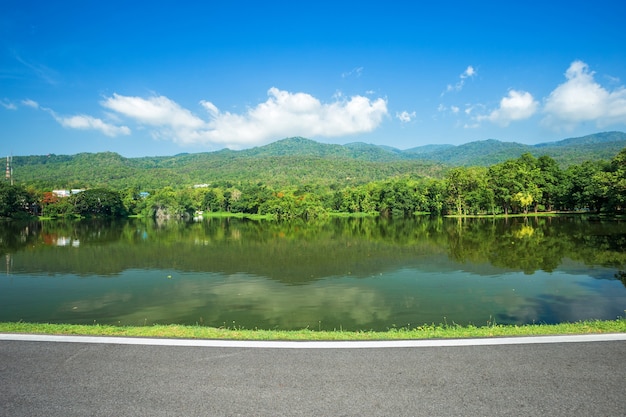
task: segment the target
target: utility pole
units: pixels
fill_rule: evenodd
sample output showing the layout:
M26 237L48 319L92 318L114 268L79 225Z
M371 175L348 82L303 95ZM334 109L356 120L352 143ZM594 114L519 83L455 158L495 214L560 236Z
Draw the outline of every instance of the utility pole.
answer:
M12 160L12 156L7 156L6 165L6 180L10 182L10 185L13 185L13 171Z

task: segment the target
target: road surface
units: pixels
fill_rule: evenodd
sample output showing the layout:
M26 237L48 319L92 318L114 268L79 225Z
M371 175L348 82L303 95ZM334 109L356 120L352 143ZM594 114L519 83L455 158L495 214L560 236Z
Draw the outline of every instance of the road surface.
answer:
M626 416L626 339L577 343L542 343L524 344L359 348L341 347L320 349L199 346L157 346L149 344L89 343L11 340L0 340L0 416L367 416Z

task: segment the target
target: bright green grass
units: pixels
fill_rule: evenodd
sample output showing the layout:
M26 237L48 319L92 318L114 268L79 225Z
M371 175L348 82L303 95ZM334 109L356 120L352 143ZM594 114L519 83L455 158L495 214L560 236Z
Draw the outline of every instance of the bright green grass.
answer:
M276 218L270 214L254 214L242 213L220 212L204 212L201 217L208 218L239 218L239 219L243 218L253 220L272 220Z
M480 327L443 324L428 324L412 328L395 328L384 332L366 331L321 331L306 329L292 331L270 330L252 330L233 328L217 328L201 326L167 325L135 326L85 325L23 323L0 323L0 333L25 333L30 334L112 336L172 338L239 340L290 340L294 341L321 340L361 341L366 340L400 340L454 338L476 338L514 336L559 335L613 333L626 333L626 318L605 321L595 320L550 325L544 324L520 325L522 326L494 324Z

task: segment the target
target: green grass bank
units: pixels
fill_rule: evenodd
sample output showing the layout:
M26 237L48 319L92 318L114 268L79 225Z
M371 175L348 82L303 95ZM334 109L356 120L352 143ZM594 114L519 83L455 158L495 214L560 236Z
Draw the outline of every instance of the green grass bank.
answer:
M6 322L0 323L0 333L10 333L64 335L177 338L196 339L302 341L329 340L348 341L435 339L450 338L475 338L550 335L565 335L611 333L626 333L626 318L619 318L615 320L590 320L571 323L518 325L506 325L494 324L483 326L462 326L454 324L428 324L412 328L393 328L386 331L322 331L307 329L289 331L277 330L254 330L235 328L218 328L202 326L168 325L133 326L49 324L41 323Z

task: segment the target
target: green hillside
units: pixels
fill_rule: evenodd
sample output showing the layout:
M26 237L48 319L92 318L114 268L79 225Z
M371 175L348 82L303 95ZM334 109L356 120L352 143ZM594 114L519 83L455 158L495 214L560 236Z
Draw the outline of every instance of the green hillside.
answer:
M16 182L42 189L106 187L116 189L135 187L142 189L158 189L166 186L187 187L194 184L241 183L262 183L275 186L292 185L311 183L341 187L350 184L356 185L401 175L442 177L444 166L433 162L415 160L411 161L401 160L386 162L362 160L352 157L331 155L327 156L285 154L281 156L266 155L252 156L232 151L211 153L185 154L172 157L125 158L113 153L81 154L73 156L14 157L14 174Z
M526 145L514 142L503 142L493 139L472 142L457 146L431 145L423 152L419 151L422 147L407 150L403 153L409 153L417 158L439 162L452 166L488 166L518 157L524 153L529 153L537 157L545 155L552 157L560 166L564 168L570 165L579 164L587 160L609 160L626 146L626 132L603 132L577 138L570 138L555 142L543 143L535 145Z
M201 153L188 153L171 156L127 158L111 152L68 155L14 156L14 178L19 183L42 189L105 187L116 189L135 187L142 189L157 189L165 186L186 187L194 184L241 183L260 183L279 186L312 183L335 187L359 184L400 176L427 177L441 178L448 168L456 166L488 166L516 158L527 152L537 157L548 154L562 167L593 160L609 160L626 146L626 132L606 132L587 136L531 146L517 143L493 140L477 141L458 146L446 145L428 145L402 151L394 148L357 142L345 145L325 144L299 137L284 139L267 145L239 151L225 150Z

